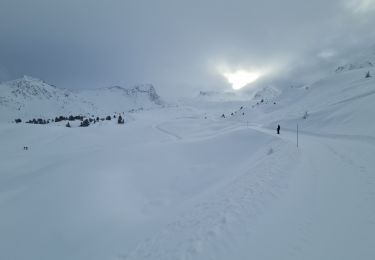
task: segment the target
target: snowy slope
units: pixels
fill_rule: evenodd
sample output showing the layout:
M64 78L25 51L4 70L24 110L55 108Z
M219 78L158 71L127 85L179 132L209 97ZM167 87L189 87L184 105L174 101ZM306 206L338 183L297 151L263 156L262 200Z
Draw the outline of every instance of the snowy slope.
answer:
M86 128L69 128L47 125L11 124L0 121L0 259L106 259L110 260L139 259L223 259L328 259L375 259L375 221L375 126L372 107L375 102L375 78L364 78L368 69L374 77L375 71L367 67L341 71L304 87L267 88L259 90L254 99L224 102L200 99L180 102L178 106L153 109L134 114L135 120L120 126L112 121ZM124 91L126 101L130 91L119 87L99 90L105 103L95 91L84 94L86 98L100 109L109 101L114 100L107 109L117 110ZM139 90L147 92L145 96L134 95L144 103L153 90L147 86ZM298 122L300 128L298 149L295 130ZM281 136L275 133L276 124L281 124ZM25 145L31 147L27 152L21 148Z

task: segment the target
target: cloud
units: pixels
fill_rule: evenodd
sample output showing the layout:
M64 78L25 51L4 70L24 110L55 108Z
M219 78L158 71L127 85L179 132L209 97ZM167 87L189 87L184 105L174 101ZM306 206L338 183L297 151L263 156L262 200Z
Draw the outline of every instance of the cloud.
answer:
M374 22L373 1L365 0L337 0L327 1L271 0L259 1L237 0L232 1L214 0L197 1L159 0L152 1L140 0L109 0L105 1L93 0L67 0L63 1L51 0L2 0L0 11L0 65L7 69L9 78L29 74L42 78L57 85L70 88L97 87L114 84L128 85L145 82L153 83L163 95L175 95L192 92L201 89L229 89L230 85L217 70L218 66L225 66L232 70L249 69L258 70L269 69L266 76L273 79L277 76L300 75L301 68L316 73L329 70L335 60L347 54L374 42L375 34L372 29ZM328 54L335 53L334 57Z
M375 0L352 0L347 2L347 8L352 11L356 13L364 13L371 12L375 11Z

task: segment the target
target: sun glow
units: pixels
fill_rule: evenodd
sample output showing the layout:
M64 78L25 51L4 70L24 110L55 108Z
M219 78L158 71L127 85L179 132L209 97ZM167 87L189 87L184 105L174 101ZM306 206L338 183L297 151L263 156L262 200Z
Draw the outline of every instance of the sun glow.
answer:
M233 73L228 73L230 72L224 73L223 74L224 76L232 86L232 88L236 90L240 89L249 84L257 80L261 75L260 73L253 72L249 72L244 70L240 70Z

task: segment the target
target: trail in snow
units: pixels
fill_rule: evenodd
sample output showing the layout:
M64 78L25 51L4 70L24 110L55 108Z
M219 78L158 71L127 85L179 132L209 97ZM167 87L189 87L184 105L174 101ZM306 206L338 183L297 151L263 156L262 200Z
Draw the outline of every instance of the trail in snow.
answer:
M215 191L199 199L199 203L195 204L191 210L163 228L157 235L142 243L124 259L226 259L234 254L231 242L240 243L245 241L234 238L228 240L228 236L234 236L233 232L240 232L244 236L252 236L252 226L247 224L261 215L264 209L280 195L286 187L292 166L288 162L298 157L295 148L284 142L275 141L273 148L273 153L265 157L266 151L262 149L260 153L253 158L249 158L249 166L244 172ZM220 244L227 239L228 245Z
M375 164L370 158L363 158L359 155L355 156L355 152L360 146L363 150L363 144L352 141L345 141L304 135L304 146L300 148L301 160L297 162L294 177L289 183L289 187L284 196L262 221L259 231L266 234L257 238L254 256L258 259L324 259L372 259L375 253L375 249L369 245L374 241L375 219L373 215L375 208L373 202L375 198L373 190L375 184L373 175L367 173L366 168L374 169ZM368 145L364 152L367 156L375 151L373 145ZM294 141L294 134L284 132L281 137ZM261 252L264 248L268 248L272 253Z
M173 137L174 139L181 140L182 138L182 137L176 134L161 127L161 124L157 125L155 125L154 128L165 134L167 134L169 136Z
M302 139L305 136L325 138L333 140L354 141L362 142L363 143L375 145L375 136L361 135L338 134L329 133L315 132L313 132L303 129L300 124L299 129L299 135ZM254 125L252 124L247 127L249 128L260 131L266 133L272 134L276 131L275 130L269 127L264 127L260 125ZM296 139L297 129L287 128L282 128L281 131L283 136L283 133L291 134L293 137L288 138L292 141L296 142ZM300 140L303 141L303 139Z

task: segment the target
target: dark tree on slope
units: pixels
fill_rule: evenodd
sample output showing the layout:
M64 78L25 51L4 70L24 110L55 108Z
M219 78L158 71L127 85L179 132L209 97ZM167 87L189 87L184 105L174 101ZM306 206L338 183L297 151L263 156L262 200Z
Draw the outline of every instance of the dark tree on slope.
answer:
M370 72L369 70L366 74L365 78L370 78L371 77Z
M88 127L90 124L89 120L87 119L85 119L81 122L80 127Z
M40 118L37 119L37 124L46 124L46 121L44 119Z
M305 111L305 112L302 118L306 120L309 116L308 111Z
M118 120L118 124L124 124L124 120L121 115L119 115Z
M22 120L18 118L19 119L15 119L15 123L21 123L22 121Z
M106 119L107 120L111 120L111 116L107 116Z
M65 126L70 128L71 126L69 122L66 124L67 125Z

